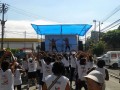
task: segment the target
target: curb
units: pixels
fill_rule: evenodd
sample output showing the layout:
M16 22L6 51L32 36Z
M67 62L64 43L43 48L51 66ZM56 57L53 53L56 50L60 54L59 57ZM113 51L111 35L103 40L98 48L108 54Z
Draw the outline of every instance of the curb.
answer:
M118 76L111 74L109 75L116 78L116 79L120 79L119 76Z

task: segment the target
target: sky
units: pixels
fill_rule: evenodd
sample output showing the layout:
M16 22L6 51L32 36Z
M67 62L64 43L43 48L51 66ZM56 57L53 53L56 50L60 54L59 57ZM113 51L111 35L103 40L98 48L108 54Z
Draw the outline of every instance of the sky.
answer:
M15 38L20 37L24 38L26 32L26 37L35 38L37 37L36 33L34 30L31 26L31 24L45 25L50 24L89 24L93 25L93 27L87 33L87 35L90 35L90 31L94 29L94 23L93 20L97 20L97 25L99 20L101 22L106 18L118 7L120 8L120 0L0 0L2 2L0 3L5 3L9 5L9 8L6 14L5 15L5 20L7 20L5 26L5 33L4 37L7 38L11 38L11 37ZM120 19L120 11L118 11L108 19L101 25L101 28L103 28L119 19ZM0 14L0 19L2 16L2 14Z

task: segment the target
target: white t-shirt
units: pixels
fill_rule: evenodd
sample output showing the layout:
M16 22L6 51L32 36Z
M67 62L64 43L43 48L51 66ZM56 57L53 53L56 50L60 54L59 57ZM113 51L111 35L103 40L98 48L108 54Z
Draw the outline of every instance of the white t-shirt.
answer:
M50 63L48 66L43 59L41 60L43 72L43 77L42 81L44 81L46 76L53 74L52 73L52 69L53 63Z
M36 61L37 63L37 70L41 70L41 66L40 66L39 62L42 62L40 61Z
M0 70L0 90L14 90L14 77L10 69L8 69L8 71L7 69L4 73L3 70Z
M93 62L87 61L87 63L86 63L89 69L93 68L94 64Z
M85 80L84 76L86 76L87 75L88 67L87 65L80 65L78 61L77 63L78 71L78 78L82 80Z
M54 85L51 89L52 90L65 90L67 83L69 83L69 79L67 77L63 76L61 76ZM47 86L47 88L51 85L52 81L53 81L58 77L56 76L52 74L53 75L49 75L45 78L45 82Z
M63 59L61 60L65 67L69 67L69 60L66 60L63 56Z
M31 63L28 58L28 72L35 72L37 69L37 62L34 60L33 59Z
M70 63L71 67L76 68L76 58L74 58L71 54L70 59L71 57Z
M21 85L22 83L21 74L19 69L16 69L14 73L14 85Z
M105 69L106 68L102 68L96 67L96 70L101 72L103 74L104 80L106 76Z
M26 70L28 70L28 62L27 61L23 61L22 63L22 67Z

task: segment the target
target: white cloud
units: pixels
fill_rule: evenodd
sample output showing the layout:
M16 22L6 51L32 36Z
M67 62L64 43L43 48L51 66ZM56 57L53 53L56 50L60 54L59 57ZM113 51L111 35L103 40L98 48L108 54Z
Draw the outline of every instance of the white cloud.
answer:
M25 31L26 33L26 38L37 38L37 35L35 31L32 27L31 24L43 25L47 25L50 24L48 25L55 24L59 24L56 22L41 20L31 21L21 20L17 21L13 20L10 20L6 22L5 25L5 32L4 37L7 38L25 38Z

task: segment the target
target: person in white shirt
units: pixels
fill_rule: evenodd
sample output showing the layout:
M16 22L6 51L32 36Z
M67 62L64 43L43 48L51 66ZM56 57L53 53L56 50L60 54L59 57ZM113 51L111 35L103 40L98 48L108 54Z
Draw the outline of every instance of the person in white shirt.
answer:
M97 62L97 66L90 69L87 73L89 73L94 70L96 70L102 73L104 79L104 83L106 79L107 82L109 79L109 75L108 70L104 67L105 65L105 61L103 60L98 60ZM105 90L105 82L104 85L103 90Z
M16 64L14 67L14 90L17 86L17 90L22 90L21 86L22 84L22 82L21 73L26 71L22 69L22 67Z
M70 70L69 69L69 58L66 52L65 54L64 52L63 56L62 60L61 60L65 67L65 76L69 77Z
M37 78L39 86L38 90L41 90L43 84L42 80L43 74L42 67L42 63L41 62L43 58L43 54L39 53L36 59L37 63Z
M86 84L84 76L87 75L88 67L86 64L86 59L85 58L81 58L79 63L77 63L78 71L78 86L79 90L83 89L82 88L83 86L85 90L89 89L87 88L87 84Z
M25 77L27 75L28 71L28 64L26 56L25 58L24 56L22 64L23 70L24 68L26 72L25 73Z
M89 69L93 68L94 66L93 58L92 55L88 54L87 56L87 60L86 64L87 64Z
M42 66L43 76L42 81L44 82L46 76L50 75L51 73L52 75L52 69L53 63L51 63L51 58L48 56L45 57L45 58L41 60Z
M30 80L33 79L35 83L36 88L38 88L37 85L36 75L37 67L37 62L36 62L34 57L31 53L28 59L28 88L26 89L30 90L29 89Z
M92 70L94 71L91 71L88 75L84 76L86 78L86 82L89 90L105 90L104 87L105 86L104 83L105 85L104 80L103 74L99 71L97 70Z
M76 73L74 73L77 65L77 61L75 55L76 54L71 54L70 57L70 68L71 66L70 71L71 71L70 74L71 72L70 77L70 82L72 86L73 77L76 76L74 74Z
M0 90L14 90L14 77L12 72L10 68L9 70L9 65L10 67L9 62L5 61L4 60L1 64L0 75Z
M42 90L70 90L70 86L69 83L70 83L68 78L64 76L63 75L65 71L65 68L63 63L61 62L55 62L53 65L52 70L53 74L49 75L45 78L45 82L43 86ZM53 81L57 78L56 82ZM54 83L52 86L51 84L54 82Z

